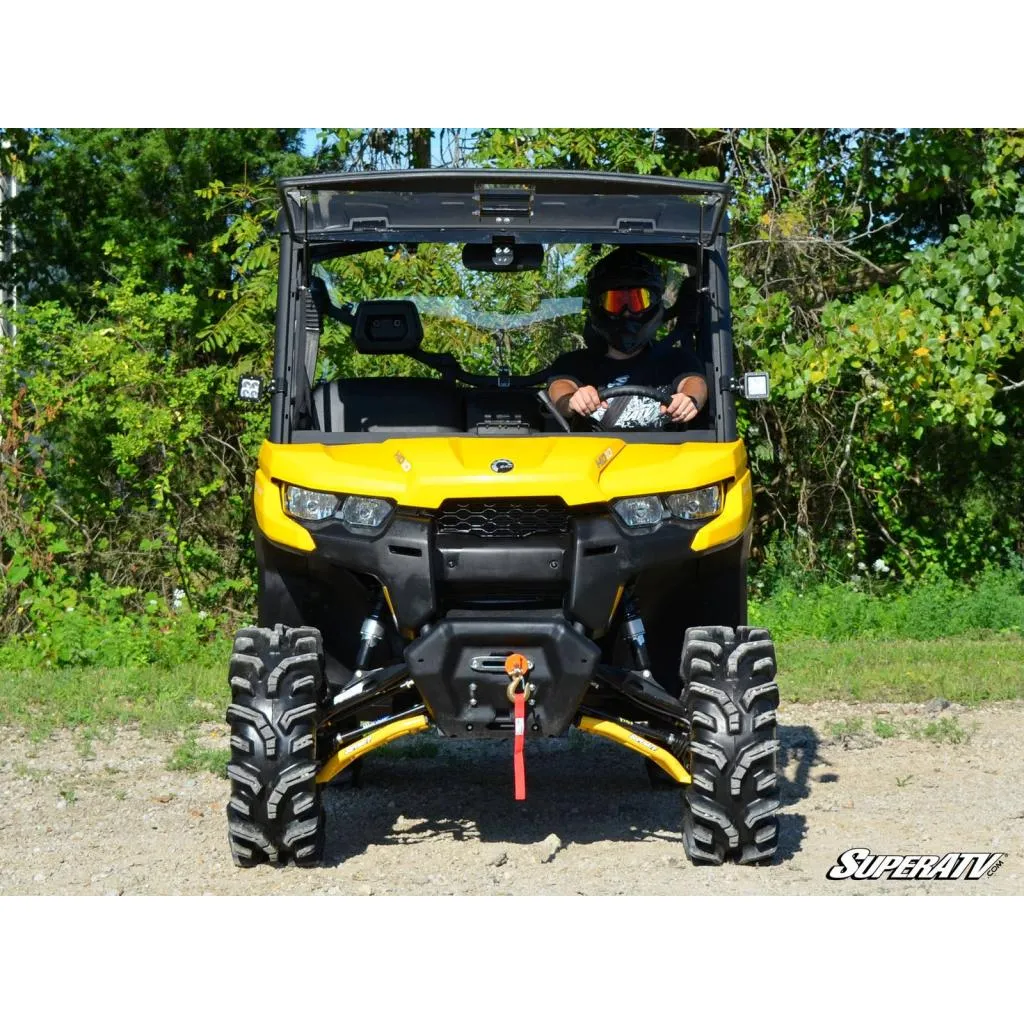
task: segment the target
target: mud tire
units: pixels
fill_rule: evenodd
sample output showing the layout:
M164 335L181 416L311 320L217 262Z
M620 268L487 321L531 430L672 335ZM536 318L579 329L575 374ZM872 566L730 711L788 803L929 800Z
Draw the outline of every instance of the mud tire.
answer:
M235 865L248 868L263 863L314 866L322 861L325 823L319 788L314 779L317 771L316 732L326 697L323 647L320 631L310 628L291 628L279 625L273 628L245 628L236 634L229 672L232 700L225 717L230 727L231 755L227 771L232 785L227 810L229 844Z
M694 864L720 864L727 859L748 865L770 862L778 845L778 788L776 758L778 748L776 714L779 702L774 645L767 630L744 627L693 627L686 631L681 662L682 696L691 730L689 767L693 780L683 793L683 836L686 854Z

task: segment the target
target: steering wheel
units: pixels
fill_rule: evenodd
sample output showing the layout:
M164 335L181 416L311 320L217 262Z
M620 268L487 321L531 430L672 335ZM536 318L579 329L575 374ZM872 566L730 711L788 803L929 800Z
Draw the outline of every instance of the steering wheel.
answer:
M665 430L672 422L670 415L659 412L660 406L668 404L667 389L627 384L598 389L598 395L602 402L618 398L640 398L645 407L640 422L633 424L629 422L605 425L610 409L604 410L605 415L599 420L591 414L585 418L593 429L598 431L621 430Z

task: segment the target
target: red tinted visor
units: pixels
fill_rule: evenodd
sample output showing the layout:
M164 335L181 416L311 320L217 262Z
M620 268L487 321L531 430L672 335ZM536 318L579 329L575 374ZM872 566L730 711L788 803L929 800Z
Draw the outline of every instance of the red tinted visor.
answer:
M621 315L627 312L636 313L646 312L654 303L653 293L650 289L639 287L608 290L602 293L600 297L601 306L604 311L612 315Z

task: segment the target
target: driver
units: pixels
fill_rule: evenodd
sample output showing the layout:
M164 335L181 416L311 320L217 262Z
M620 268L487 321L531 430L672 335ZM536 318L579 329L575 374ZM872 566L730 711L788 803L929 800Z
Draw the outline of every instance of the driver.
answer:
M596 263L587 276L587 323L584 330L586 349L562 354L552 364L548 395L563 417L570 411L582 416L598 413L603 419L610 404L599 399L598 388L627 385L661 388L671 385L671 398L659 409L678 425L694 419L707 402L708 393L701 362L693 351L651 344L664 315L662 274L654 261L634 250L619 247ZM617 419L613 426L627 426L619 421L626 410L624 406L607 414Z

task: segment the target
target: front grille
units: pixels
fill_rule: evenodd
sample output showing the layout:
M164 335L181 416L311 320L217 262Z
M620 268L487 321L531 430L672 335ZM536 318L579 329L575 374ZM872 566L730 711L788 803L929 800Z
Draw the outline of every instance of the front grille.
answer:
M561 499L519 500L446 500L435 514L438 532L442 534L469 534L490 538L519 539L537 535L563 534L570 532L570 517L568 508Z

